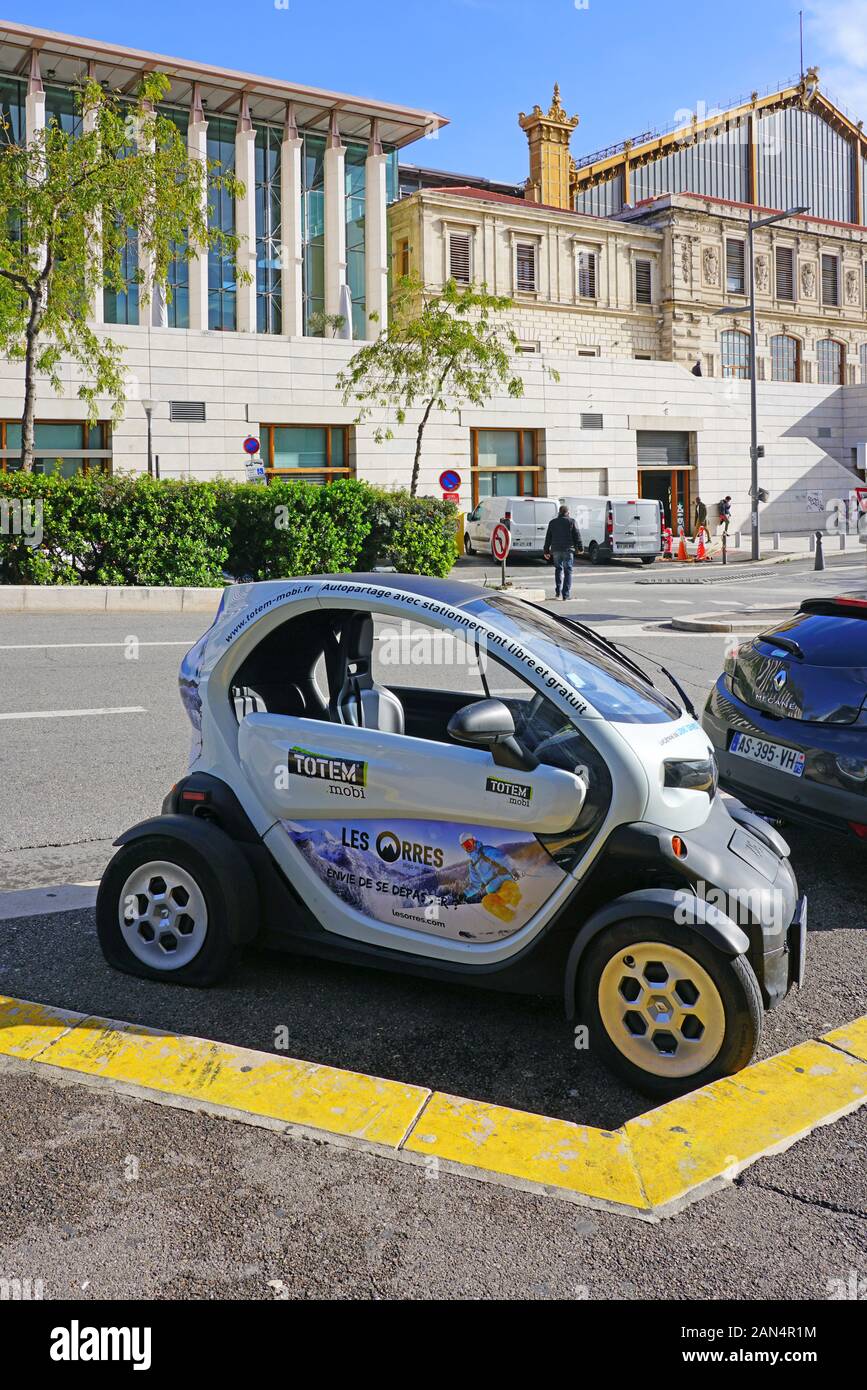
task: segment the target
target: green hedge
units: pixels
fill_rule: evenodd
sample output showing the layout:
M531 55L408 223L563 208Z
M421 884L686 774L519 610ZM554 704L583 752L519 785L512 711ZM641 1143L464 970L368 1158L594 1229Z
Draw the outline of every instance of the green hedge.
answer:
M385 491L358 480L342 479L325 488L302 482L277 481L268 486L235 483L156 480L146 477L79 475L72 478L20 473L0 474L0 583L219 586L228 576L260 580L305 574L361 571L385 564L402 572L444 576L455 559L455 510L452 504ZM26 544L15 506L16 500L26 508L42 501L42 540L38 546ZM24 531L31 512L24 510Z

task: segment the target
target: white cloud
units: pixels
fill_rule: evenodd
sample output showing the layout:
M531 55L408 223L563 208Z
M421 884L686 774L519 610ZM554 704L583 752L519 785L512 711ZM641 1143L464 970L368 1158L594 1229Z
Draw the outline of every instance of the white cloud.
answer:
M822 85L830 96L838 98L856 118L863 117L867 120L867 0L805 0L805 64L819 63Z

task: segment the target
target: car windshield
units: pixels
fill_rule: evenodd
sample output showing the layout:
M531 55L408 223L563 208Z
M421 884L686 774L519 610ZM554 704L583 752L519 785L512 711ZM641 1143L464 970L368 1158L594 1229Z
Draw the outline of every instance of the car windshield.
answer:
M465 604L466 611L494 625L532 656L543 662L567 684L586 699L604 718L621 723L664 723L680 718L680 709L627 667L585 638L576 630L559 622L543 611L529 610L522 601L498 592Z

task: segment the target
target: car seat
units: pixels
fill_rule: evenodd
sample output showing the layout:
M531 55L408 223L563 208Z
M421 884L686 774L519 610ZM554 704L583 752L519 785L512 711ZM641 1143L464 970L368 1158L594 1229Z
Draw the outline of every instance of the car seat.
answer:
M372 617L367 614L354 614L346 624L341 634L338 657L340 683L334 711L339 723L399 734L404 733L404 711L401 702L392 691L375 683L372 673L374 626Z

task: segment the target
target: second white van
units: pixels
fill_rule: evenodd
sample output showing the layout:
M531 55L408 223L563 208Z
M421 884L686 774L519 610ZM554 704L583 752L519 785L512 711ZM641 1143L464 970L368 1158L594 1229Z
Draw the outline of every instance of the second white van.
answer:
M567 505L580 533L586 556L595 564L603 563L615 558L620 559L629 558L638 559L645 564L651 564L662 553L662 508L658 501L651 499L626 500L618 498L598 497L564 497L560 500Z

